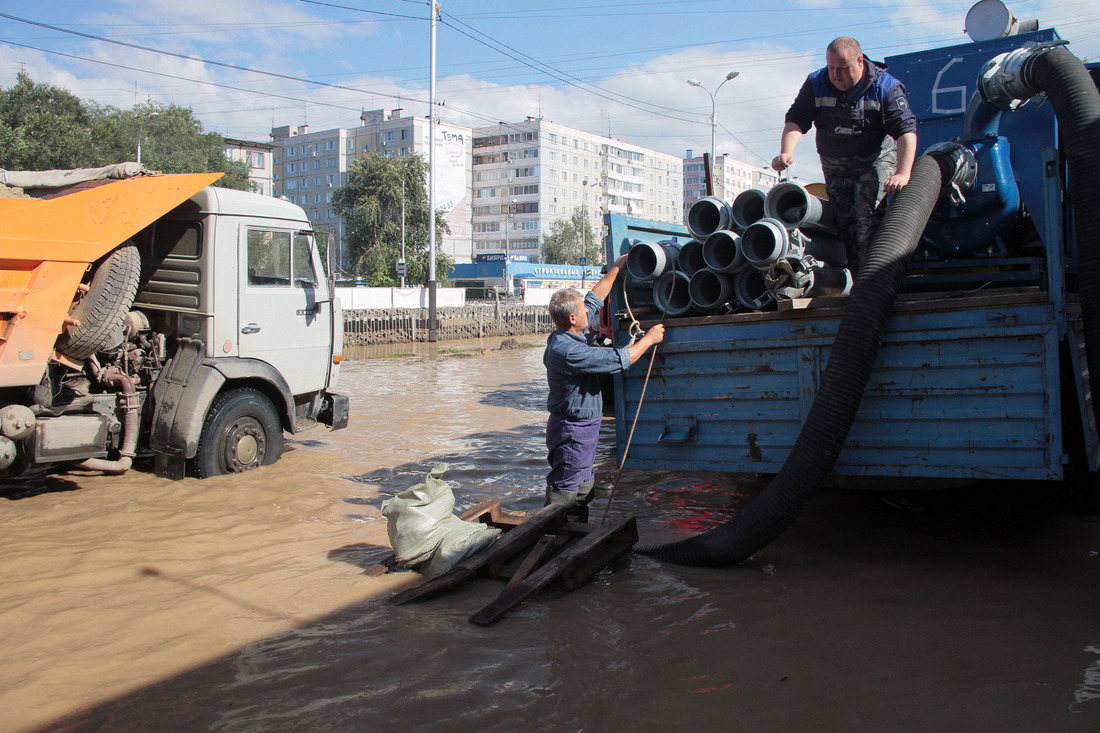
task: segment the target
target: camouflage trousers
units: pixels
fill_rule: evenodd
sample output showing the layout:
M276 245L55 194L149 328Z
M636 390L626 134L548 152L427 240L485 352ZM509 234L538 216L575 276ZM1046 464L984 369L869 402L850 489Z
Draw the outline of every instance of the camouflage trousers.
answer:
M891 138L887 136L881 153L875 158L858 159L821 157L827 196L835 209L838 234L845 244L849 268L854 274L865 259L871 243L885 212L885 202L883 196L883 184L896 171L896 146Z

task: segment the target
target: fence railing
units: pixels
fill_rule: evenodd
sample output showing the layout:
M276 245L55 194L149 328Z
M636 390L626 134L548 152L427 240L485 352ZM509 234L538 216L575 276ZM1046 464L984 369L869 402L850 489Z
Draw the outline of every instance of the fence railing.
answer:
M543 306L528 306L503 302L488 301L484 302L470 302L461 307L437 308L437 339L441 341L477 338L549 333L553 328L547 308ZM428 309L402 309L365 309L344 311L344 340L346 345L362 345L427 341L429 334Z

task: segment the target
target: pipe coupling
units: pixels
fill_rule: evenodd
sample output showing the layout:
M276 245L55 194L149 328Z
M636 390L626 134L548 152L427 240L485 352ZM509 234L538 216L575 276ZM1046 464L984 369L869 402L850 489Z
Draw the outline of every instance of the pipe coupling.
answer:
M925 151L924 155L934 155L946 159L950 164L953 170L951 177L941 196L946 194L957 206L965 201L964 193L972 187L977 177L978 171L978 166L975 154L969 146L958 141L950 141L931 145Z
M1024 79L1023 69L1026 61L1035 52L1036 46L1019 48L996 56L988 61L979 72L979 88L984 99L998 109L1009 111L1014 110L1027 101L1040 90L1031 87Z

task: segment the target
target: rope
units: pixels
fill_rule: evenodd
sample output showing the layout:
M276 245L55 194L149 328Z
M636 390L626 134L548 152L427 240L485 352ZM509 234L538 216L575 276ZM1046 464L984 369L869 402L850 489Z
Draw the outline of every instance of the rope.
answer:
M613 478L607 504L601 517L600 524L604 523L615 497L618 483L624 467L629 451L646 393L657 351L658 344L654 344L637 407L617 470ZM630 326L630 340L629 345L633 345L638 335L642 333L641 326L630 309L625 279L623 287L624 302L632 322ZM667 303L671 304L676 280L675 274L676 270L675 258L671 258L673 276ZM667 305L660 320L660 325L664 324L668 309Z

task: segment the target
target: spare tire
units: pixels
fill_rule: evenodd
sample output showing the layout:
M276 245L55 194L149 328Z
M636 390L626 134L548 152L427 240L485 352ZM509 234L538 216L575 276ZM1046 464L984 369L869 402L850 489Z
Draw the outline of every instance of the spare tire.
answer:
M58 352L75 360L83 360L105 347L119 332L136 296L141 274L140 254L136 245L129 240L115 249L94 265L85 281L89 286L87 292L77 297L69 311L70 316L80 324L69 326L58 339L55 347Z

